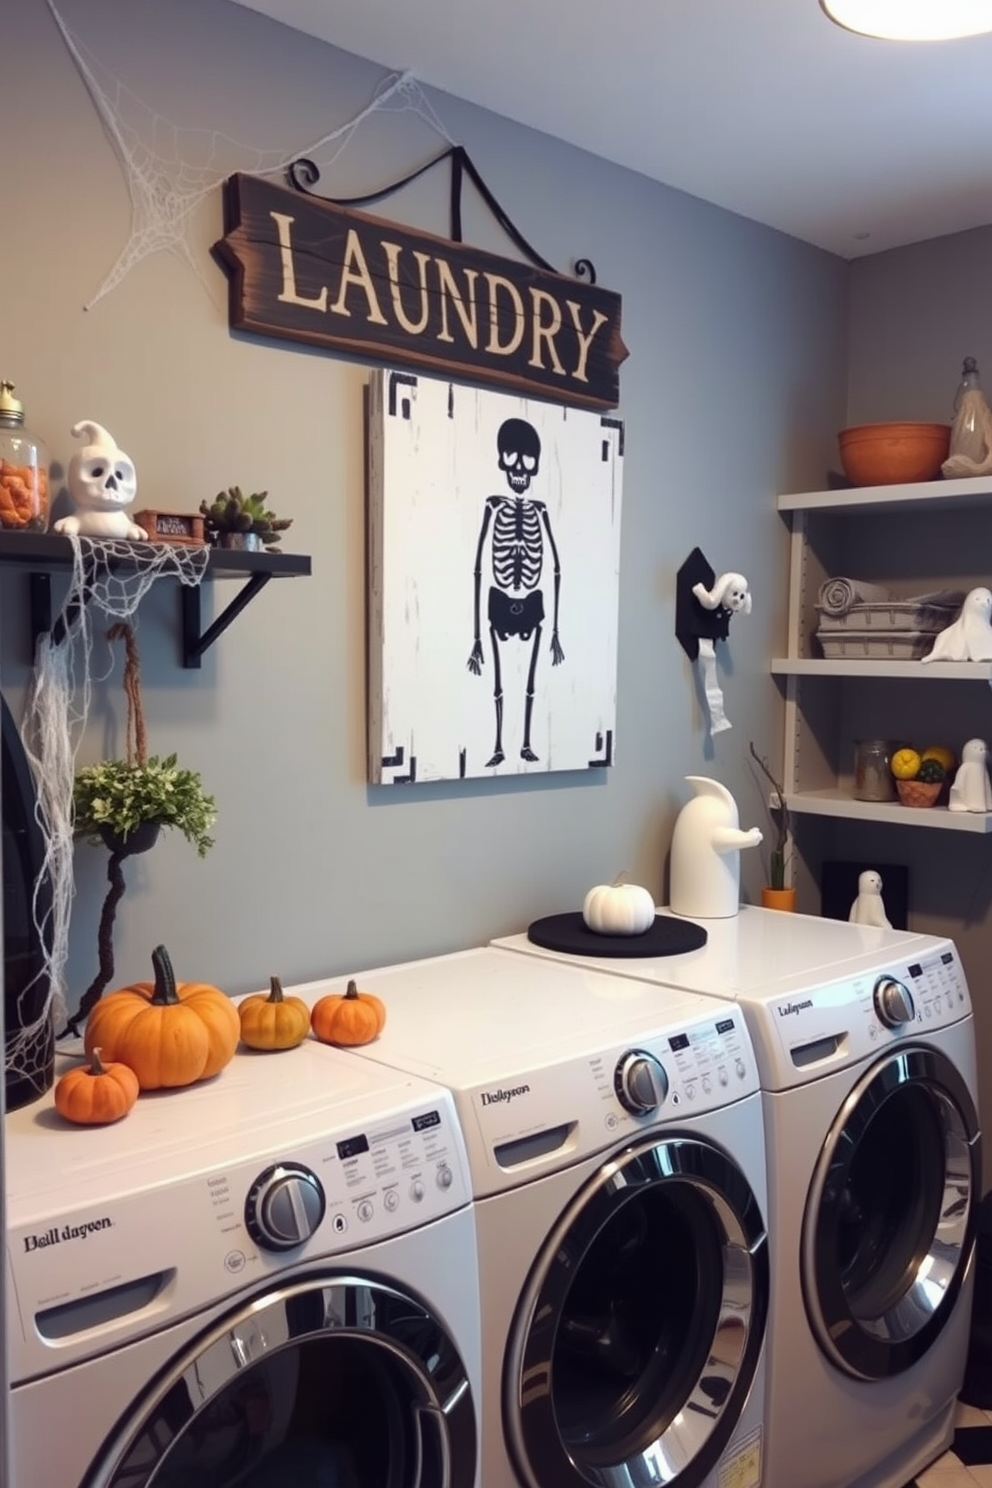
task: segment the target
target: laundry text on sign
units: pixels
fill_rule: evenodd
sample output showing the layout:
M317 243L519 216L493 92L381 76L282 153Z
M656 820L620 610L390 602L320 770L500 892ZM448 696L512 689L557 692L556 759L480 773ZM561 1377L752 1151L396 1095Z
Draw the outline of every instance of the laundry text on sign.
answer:
M382 362L430 369L469 380L494 383L586 407L615 407L619 399L619 366L627 354L620 335L621 297L597 285L548 272L283 188L256 177L235 175L225 185L226 232L216 250L230 277L230 324L237 329L322 346Z

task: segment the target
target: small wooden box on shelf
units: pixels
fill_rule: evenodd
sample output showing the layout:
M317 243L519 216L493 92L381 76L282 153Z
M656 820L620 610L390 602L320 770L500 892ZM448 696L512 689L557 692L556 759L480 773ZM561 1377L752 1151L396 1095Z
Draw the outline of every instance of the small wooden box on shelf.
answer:
M187 546L201 546L205 544L204 517L199 514L146 509L135 513L134 521L146 530L148 542Z

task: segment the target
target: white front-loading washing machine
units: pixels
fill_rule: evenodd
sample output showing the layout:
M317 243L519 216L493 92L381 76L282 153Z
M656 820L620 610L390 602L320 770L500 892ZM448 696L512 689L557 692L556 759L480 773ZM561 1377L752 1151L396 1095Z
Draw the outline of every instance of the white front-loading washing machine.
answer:
M51 1095L6 1119L8 1333L11 1484L19 1488L454 1488L479 1483L480 1329L475 1230L466 1154L451 1094L435 1084L310 1043L288 1052L238 1055L215 1080L188 1089L142 1095L128 1118L111 1127L70 1127L54 1112Z
M630 959L582 958L600 971L737 1000L747 1020L760 1068L768 1150L770 1251L772 1268L766 1488L900 1488L949 1445L966 1358L971 1312L975 1210L981 1178L975 1042L969 990L955 949L950 940L746 907L734 918L706 921L706 947L684 955ZM518 935L498 942L504 949L561 959Z
M758 1081L753 1052L739 1009L689 994L667 994L631 981L483 949L362 973L357 985L380 996L387 1010L385 1029L356 1057L392 1064L452 1089L466 1138L475 1200L482 1299L482 1479L484 1488L702 1488L756 1488L761 1480L765 1320L769 1279L765 1241L765 1162ZM313 983L291 989L311 1002L344 981Z

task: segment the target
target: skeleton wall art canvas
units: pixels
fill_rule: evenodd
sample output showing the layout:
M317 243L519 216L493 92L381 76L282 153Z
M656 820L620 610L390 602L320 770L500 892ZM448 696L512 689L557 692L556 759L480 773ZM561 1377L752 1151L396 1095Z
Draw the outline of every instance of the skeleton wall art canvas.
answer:
M369 403L369 779L378 783L408 783L605 767L615 759L616 660L624 426L617 417L386 369L372 374Z

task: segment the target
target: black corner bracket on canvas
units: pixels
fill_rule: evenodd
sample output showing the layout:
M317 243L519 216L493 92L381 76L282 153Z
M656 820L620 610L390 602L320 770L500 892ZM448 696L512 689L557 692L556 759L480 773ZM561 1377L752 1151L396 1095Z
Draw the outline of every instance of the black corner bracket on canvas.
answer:
M400 180L369 194L348 198L321 198L314 189L320 178L320 169L311 159L301 157L289 165L287 175L290 185L304 194L312 195L341 207L349 208L366 206L384 199L417 179L445 160L451 160L451 170L449 198L450 223L448 236L452 242L463 243L461 198L464 176L467 174L496 221L517 247L535 266L552 273L559 272L533 249L517 228L486 184L463 146L457 145L445 150ZM594 264L585 257L574 261L574 275L593 285L597 282Z

